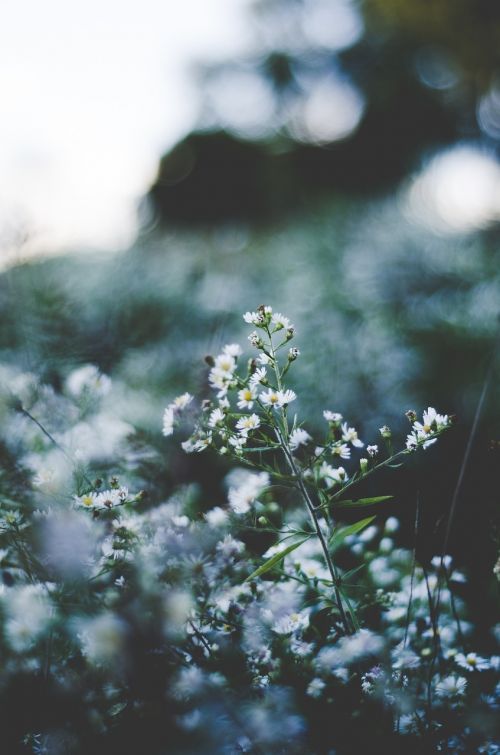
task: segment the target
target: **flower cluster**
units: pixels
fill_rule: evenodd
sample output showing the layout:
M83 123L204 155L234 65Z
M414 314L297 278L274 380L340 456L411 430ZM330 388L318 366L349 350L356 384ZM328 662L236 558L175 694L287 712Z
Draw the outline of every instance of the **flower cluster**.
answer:
M190 394L186 392L172 401L165 409L163 416L163 435L168 436L172 434L177 420L179 416L188 405L189 405L193 398Z
M237 460L218 488L208 493L197 483L166 491L164 456L127 422L110 417L108 399L95 381L80 391L39 385L35 392L27 376L10 374L8 384L17 388L26 411L6 401L0 433L5 449L18 459L24 475L6 466L0 508L0 653L5 661L0 701L7 711L16 698L23 713L11 728L3 727L5 752L56 752L168 750L189 754L259 752L273 755L371 750L381 740L387 751L423 751L430 742L435 752L495 752L494 728L498 713L500 658L492 652L500 627L479 632L467 600L468 574L447 555L419 563L416 553L404 547L397 516L377 518L370 507L387 497L350 498L356 484L414 449L392 450L393 433L384 425L377 444L334 408L324 410L320 436L289 411L300 399L284 381L300 352L289 344L295 333L289 319L265 306L245 315L261 344L246 362L239 347L231 343L209 362L208 382L215 397L201 404L198 424L184 449L199 452L211 448ZM412 432L420 448L449 428L449 419L428 408L420 424L411 411ZM185 392L166 407L163 429L168 436L196 401ZM336 726L317 726L336 715ZM128 492L148 487L148 497Z
M357 430L337 411L326 409L322 413L327 425L326 436L319 442L314 442L312 436L299 422L296 414L291 422L288 412L290 405L298 399L295 391L285 385L285 377L300 353L299 349L287 345L295 335L295 328L287 316L273 312L272 306L261 306L255 311L248 311L242 316L245 322L257 328L249 336L250 344L258 350L258 356L249 358L243 366L238 361L243 354L241 347L234 343L226 345L218 356L207 358L210 367L208 382L216 394L215 399L203 401L200 418L191 437L181 444L187 453L200 452L212 447L221 455L231 456L261 470L261 474L250 476L240 490L230 490L230 505L234 513L245 516L254 511L259 492L269 484L273 476L298 491L320 543L340 620L347 636L358 626L355 612L341 595L338 572L327 543L336 535L332 528L332 511L343 491L380 467L388 465L397 456L407 453L421 445L426 449L449 424L449 419L429 408L424 414L424 423L420 425L413 417L414 446L408 442L406 448L394 454L392 450L392 433L386 425L379 430L390 451L385 459L380 457L378 444L366 445L367 456L356 461L351 457L366 447ZM190 394L185 394L169 405L165 411L169 432L173 429L176 407L182 408L193 399ZM352 468L346 469L345 462L350 462Z
M448 415L444 415L438 414L434 408L430 407L423 413L423 421L419 422L414 419L414 412L408 412L410 419L413 420L411 433L407 435L406 446L408 450L416 450L420 445L425 449L435 443L440 432L446 429L451 423Z

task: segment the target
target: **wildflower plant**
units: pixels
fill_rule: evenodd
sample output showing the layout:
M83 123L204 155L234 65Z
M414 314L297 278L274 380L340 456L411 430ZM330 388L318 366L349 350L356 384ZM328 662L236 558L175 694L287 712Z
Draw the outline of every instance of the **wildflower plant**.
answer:
M243 316L244 322L254 328L247 338L256 354L240 364L243 351L239 344L227 344L218 356L206 358L210 366L208 381L216 398L202 402L201 413L193 433L181 446L189 454L210 449L261 471L261 489L267 479L292 488L300 498L308 512L310 524L307 528L290 526L271 557L247 578L263 575L311 537L317 537L329 576L321 581L333 590L332 601L346 635L356 632L360 626L355 607L346 592L345 581L335 563L334 552L343 539L369 525L375 517L365 517L343 529L336 524L335 515L340 510L356 509L386 500L392 496L382 496L354 500L345 498L346 491L374 472L421 448L426 449L451 425L449 416L438 414L432 407L426 410L420 423L414 411L407 412L412 427L404 448L394 453L390 428L384 426L379 430L387 453L379 452L378 443L366 445L367 456L356 460L350 457L365 447L356 430L340 413L325 409L322 413L327 426L323 439L315 442L293 409L298 396L287 384L289 370L300 356L300 350L291 343L295 336L295 328L288 317L273 311L272 306L259 306L256 311L248 311ZM182 394L165 409L163 433L170 435L179 416L192 401L191 394ZM243 505L231 507L238 513L245 514L250 510L251 495Z
M295 361L301 357L290 320L265 306L243 316L251 328L249 357L233 342L207 361L211 399L198 403L189 392L168 403L163 416L163 436L194 420L194 431L181 445L189 454L216 453L233 462L225 478L227 496L211 502L195 483L166 490L160 480L165 470L164 437L144 441L136 455L139 431L120 418L115 383L92 365L78 366L53 388L9 367L0 367L1 448L5 462L0 474L0 655L4 661L0 697L3 751L17 755L57 752L79 755L89 752L214 753L261 752L267 755L367 751L402 752L495 752L494 723L498 713L500 659L479 637L461 589L468 578L447 554L420 565L415 553L398 543L400 521L393 515L381 523L364 509L390 497L355 498L355 485L377 471L432 445L452 421L429 407L420 418L409 411L410 432L399 451L391 429L384 425L371 443L333 407L323 410L324 434L319 438L298 418L299 390L288 382ZM348 513L350 524L338 523Z

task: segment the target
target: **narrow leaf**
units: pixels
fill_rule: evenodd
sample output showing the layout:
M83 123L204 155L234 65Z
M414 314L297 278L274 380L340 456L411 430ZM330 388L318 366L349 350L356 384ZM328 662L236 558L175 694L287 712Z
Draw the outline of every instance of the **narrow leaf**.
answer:
M362 564L354 568L343 573L342 578L342 583L344 583L348 581L352 576L360 571L366 567L366 564Z
M332 535L329 542L331 551L333 552L341 546L347 536L356 534L364 529L377 517L371 516L357 522L351 525L339 529L337 528Z
M395 498L391 495L383 495L385 496L380 496L364 498L352 500L347 500L333 501L328 505L338 508L359 508L380 503Z
M290 553L310 538L309 536L298 541L288 546L281 551L270 558L254 571L251 575L246 578L245 583L264 574L270 570L281 561Z

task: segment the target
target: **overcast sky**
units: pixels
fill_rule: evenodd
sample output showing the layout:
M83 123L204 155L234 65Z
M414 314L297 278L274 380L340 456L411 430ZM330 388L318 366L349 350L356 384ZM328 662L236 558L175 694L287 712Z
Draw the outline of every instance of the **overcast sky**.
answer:
M32 235L31 248L53 252L66 248L120 248L134 239L134 205L153 179L160 155L194 124L197 111L196 87L189 68L193 63L227 58L250 45L245 0L9 0L0 4L0 240L0 267L12 252L6 239L14 228L23 227Z

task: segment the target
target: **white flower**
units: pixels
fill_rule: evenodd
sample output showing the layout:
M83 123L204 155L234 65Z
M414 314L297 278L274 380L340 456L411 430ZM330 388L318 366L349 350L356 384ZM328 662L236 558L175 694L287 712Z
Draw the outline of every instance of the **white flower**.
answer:
M303 428L297 428L291 432L289 438L289 445L292 450L296 450L299 446L307 444L312 438Z
M242 347L238 344L234 343L225 345L223 349L223 353L231 356L235 358L239 357L242 353Z
M220 507L215 507L207 512L206 512L204 516L206 521L209 526L215 528L225 524L227 520L227 512Z
M351 455L351 452L349 448L346 443L337 443L331 448L331 452L333 456L337 455L343 459L350 459Z
M163 436L170 436L173 432L177 414L181 413L191 402L193 400L193 396L187 392L174 399L165 409L163 417Z
M457 697L461 697L465 695L467 684L466 678L455 675L451 675L439 680L436 684L435 692L437 696L442 698Z
M357 431L353 427L348 427L346 421L342 425L342 439L346 442L351 442L353 446L361 448L365 445L358 437Z
M324 418L329 422L333 422L337 423L342 421L343 417L342 414L330 411L331 410L324 410L323 413Z
M268 306L260 308L257 312L253 312L247 311L243 316L243 318L246 323L255 325L259 326L263 326L266 322L268 318L272 313L272 307Z
M256 387L259 384L263 383L267 381L267 371L265 367L258 367L255 371L250 377L249 383L252 389Z
M66 386L69 393L75 397L79 397L85 392L89 392L99 396L103 396L107 394L111 387L111 379L107 376L102 374L95 365L85 365L71 372L66 381Z
M449 425L449 419L447 415L442 415L438 414L434 408L430 407L423 413L423 428L425 432L430 432L433 425L437 430L441 430Z
M385 532L391 534L395 532L399 529L400 525L399 520L395 517L390 517L386 520L385 525Z
M260 337L257 332L258 331L253 331L248 337L249 342L254 346L258 348L262 345L262 342Z
M50 487L55 480L56 474L55 470L51 468L41 468L38 472L33 478L32 482L35 487Z
M181 411L187 407L191 402L193 400L193 396L187 392L174 399L171 405L175 411Z
M416 430L412 433L407 436L406 446L408 450L416 450L420 444L425 450L436 442L437 442L437 438L431 438L427 440L428 434L420 430Z
M377 455L379 451L378 446L378 445L374 444L376 445L368 445L366 449L367 452L370 457L373 457Z
M287 405L296 399L296 394L292 390L280 391L282 390L275 391L271 388L265 393L261 393L259 398L265 405L272 406L275 408L281 408Z
M225 416L224 411L220 408L215 408L211 413L209 417L208 423L209 427L214 428L219 424L224 422Z
M320 678L316 676L309 684L305 693L314 698L319 698L322 692L326 685L326 683Z
M181 446L185 453L192 453L196 450L195 448L195 444L192 438L189 438L189 439L181 443Z
M233 373L214 367L210 371L208 377L209 383L213 389L218 391L217 396L220 398L224 398L233 379Z
M434 408L430 407L423 413L423 423L415 421L412 427L412 433L408 435L406 445L409 450L414 450L418 445L422 445L425 450L438 439L430 437L438 431L442 430L450 424L448 416L438 414Z
M227 534L222 541L217 542L216 550L226 557L230 557L235 556L243 552L245 547L243 542L233 538L230 534Z
M257 394L255 389L253 385L250 385L249 387L241 389L238 393L238 398L239 400L237 404L238 408L243 409L247 408L251 409L256 398L257 398Z
M235 513L240 514L247 513L250 509L251 505L265 488L269 486L270 480L269 475L265 472L260 473L247 473L241 483L238 487L230 487L228 494L228 501L230 506Z
M273 624L272 629L275 633L284 635L294 633L296 633L305 628L309 625L309 613L304 610L300 612L295 612L282 616Z
M110 490L106 490L99 493L98 494L95 501L96 505L106 508L112 508L123 501L120 489L112 489Z
M247 416L242 417L237 421L236 426L237 430L241 433L246 435L250 431L256 429L260 426L260 420L259 416L255 414L252 414Z
M74 496L75 503L79 506L82 506L86 508L92 508L96 505L97 499L97 495L94 491L80 496Z
M260 355L256 357L256 362L263 366L264 366L270 363L271 359L269 355L265 353L261 353Z
M486 659L477 655L475 652L471 652L466 655L462 653L457 653L454 659L458 666L469 671L480 671L489 670L491 666L490 662Z
M210 431L206 436L197 438L192 446L192 450L197 452L201 452L207 448L212 444L212 435Z
M293 328L293 327L288 318L284 316L280 313L276 313L272 315L271 321L274 325L276 330Z
M189 526L190 522L189 518L185 515L179 515L177 516L173 516L171 519L172 524L177 527L181 528L185 528Z
M234 448L236 452L241 451L242 447L246 444L247 440L247 434L242 433L238 436L234 436L229 439L229 444Z
M226 353L222 353L215 358L214 368L221 372L231 376L236 368L236 362L234 356Z
M341 482L345 481L348 477L346 472L344 468L342 467L335 468L323 461L319 469L319 474L320 478L324 479L328 487L330 487L335 484Z
M406 444L406 448L411 451L415 451L417 449L418 445L418 439L416 435L410 434L407 437Z
M243 316L244 321L249 324L258 325L263 324L264 319L260 313L253 312L247 311Z
M174 430L175 414L174 410L170 407L167 407L164 412L163 417L163 429L162 431L164 436L168 436L172 435Z

